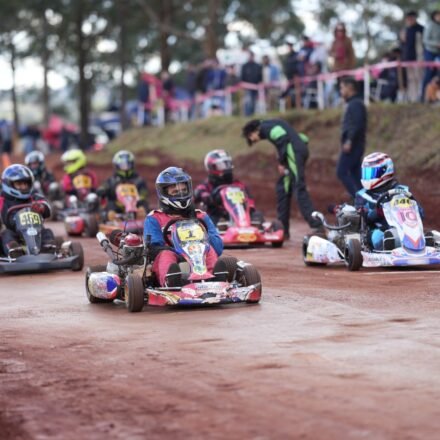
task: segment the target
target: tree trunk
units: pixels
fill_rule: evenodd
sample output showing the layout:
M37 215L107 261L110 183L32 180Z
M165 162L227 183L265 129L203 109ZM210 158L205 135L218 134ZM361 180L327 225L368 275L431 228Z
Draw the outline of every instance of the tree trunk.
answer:
M161 66L161 70L168 71L171 61L171 53L168 42L168 39L170 35L169 31L164 29L168 29L171 25L172 21L172 0L161 0L160 18L160 22L166 26L160 30L160 48Z
M121 127L123 131L128 127L128 123L125 110L126 106L127 98L127 89L124 81L125 77L126 67L126 58L125 54L126 50L126 31L127 33L125 16L123 12L124 4L124 0L121 0L117 2L118 13L120 25L120 36L119 41L120 45L119 54L119 62L121 71L120 88L120 115Z
M219 5L219 0L208 0L208 18L209 20L205 30L206 37L204 43L206 56L210 58L216 58L216 54L218 49L217 36L216 32L217 24L217 17Z
M49 52L47 47L48 29L48 24L45 15L45 9L43 12L43 38L42 55L41 59L43 68L43 89L42 93L43 113L43 118L45 126L47 126L49 122L50 109L49 100L49 88L48 84L49 62Z
M78 42L77 47L77 56L79 75L79 101L80 123L80 140L81 148L85 149L89 146L88 131L89 109L89 103L88 82L86 75L85 68L87 64L87 55L85 47L85 37L82 30L83 20L83 0L78 0L76 11L76 29Z
M16 89L16 53L14 44L11 40L10 45L10 62L12 74L12 80L11 97L13 108L13 113L14 129L18 133L20 124L19 120L18 107Z

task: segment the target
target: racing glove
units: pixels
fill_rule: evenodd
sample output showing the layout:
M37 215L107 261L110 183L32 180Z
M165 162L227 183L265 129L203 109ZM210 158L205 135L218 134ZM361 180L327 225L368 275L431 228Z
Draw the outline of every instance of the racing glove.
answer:
M43 216L47 209L48 209L47 205L41 202L33 202L31 206L31 210Z

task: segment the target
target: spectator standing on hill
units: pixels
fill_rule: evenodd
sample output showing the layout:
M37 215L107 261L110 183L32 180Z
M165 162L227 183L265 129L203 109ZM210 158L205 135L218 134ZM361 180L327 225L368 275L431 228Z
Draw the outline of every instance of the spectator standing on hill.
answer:
M429 62L436 61L440 61L440 9L439 9L432 12L431 19L425 29L423 34L424 54L424 60ZM422 98L426 87L430 82L435 75L436 69L434 68L426 67L423 81L422 90Z
M289 106L293 106L296 100L295 97L295 86L296 78L299 77L299 67L298 54L295 50L293 41L290 39L286 39L286 43L288 47L288 53L284 61L284 72L286 77L288 81L287 87L281 96L290 99ZM297 99L300 100L300 98Z
M423 60L423 46L422 42L424 27L417 22L418 13L414 11L408 11L405 16L405 27L400 35L402 46L402 61L419 61ZM422 73L422 69L418 67L407 67L407 73L408 85L407 92L409 101L416 102L419 98L421 89Z
M255 119L248 122L242 129L242 135L246 140L250 147L261 140L268 140L276 147L278 155L278 171L280 176L276 184L277 212L278 219L282 222L286 238L289 238L289 232L290 212L292 195L295 194L301 214L312 228L319 228L322 224L320 220L312 217L312 213L314 209L312 202L305 183L305 167L309 154L307 137L299 134L285 121L280 119L260 120Z
M267 110L272 111L277 109L277 105L279 93L280 71L279 67L272 63L268 55L264 55L262 61L262 72L263 82L265 87L265 91Z
M348 77L343 77L340 83L340 93L346 104L343 115L340 140L341 144L341 149L337 167L337 176L341 181L350 195L354 198L357 191L362 188L361 181L361 166L365 148L366 141L367 119L367 111L363 101L358 94L357 85L356 81L352 78Z
M332 71L336 72L344 70L349 70L355 68L356 60L351 38L347 36L346 28L343 23L338 23L335 28L334 33L334 39L331 46L329 53L333 60L333 66Z
M242 66L241 75L241 81L257 86L262 82L262 66L255 61L255 57L253 51L248 51L249 55L248 61ZM256 110L256 105L258 98L258 89L247 89L245 93L245 115L250 116L254 114Z

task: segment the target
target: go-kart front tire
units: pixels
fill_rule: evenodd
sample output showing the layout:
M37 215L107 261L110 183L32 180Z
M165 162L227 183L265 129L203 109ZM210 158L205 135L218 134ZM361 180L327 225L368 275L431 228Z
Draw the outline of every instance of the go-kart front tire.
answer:
M71 245L71 254L72 256L76 256L78 257L75 263L73 263L72 268L73 271L80 271L83 269L84 263L84 254L82 246L79 242L72 242Z
M248 286L256 284L260 284L260 296L262 292L261 280L261 277L257 269L254 265L250 264L247 264L242 270L240 281L243 286ZM250 301L246 301L246 302L253 303L259 303L259 298L256 302L255 300Z
M272 232L276 232L284 229L282 223L278 220L274 220L271 225L270 230ZM280 248L283 246L284 242L284 240L280 242L272 242L271 244L273 248Z
M219 257L219 260L221 260L225 263L226 269L228 273L228 282L232 282L235 277L238 265L237 266L238 260L237 258L232 256L223 255Z
M91 266L87 268L86 274L85 281L86 294L88 299L91 304L106 303L111 303L113 300L110 299L98 298L92 295L89 289L88 285L88 281L91 274L97 272L102 272L106 271L107 266L105 265L94 265L96 266Z
M136 313L142 311L144 304L144 299L145 297L143 280L139 275L135 274L129 274L126 280L125 287L125 299L128 311L131 313Z
M361 245L358 239L349 239L346 244L345 251L345 259L347 267L349 271L357 271L361 268L363 260L361 250Z

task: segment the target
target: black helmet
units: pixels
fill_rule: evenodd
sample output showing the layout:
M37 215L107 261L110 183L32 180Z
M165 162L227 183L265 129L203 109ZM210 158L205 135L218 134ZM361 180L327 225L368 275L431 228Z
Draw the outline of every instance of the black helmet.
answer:
M121 150L116 153L113 158L112 162L115 168L118 175L123 178L129 178L133 175L134 171L134 155L129 151L125 150Z
M5 169L2 174L2 191L13 198L24 200L30 198L33 188L34 178L33 174L29 168L24 165L20 164L12 164ZM21 182L27 184L26 188L16 188L16 183Z
M193 194L191 177L180 168L174 167L168 167L159 174L156 180L156 188L161 208L166 212L179 214L187 212L192 206L192 200ZM174 190L175 192L171 194L170 190Z
M233 177L233 169L232 158L225 150L221 149L211 150L205 157L204 162L205 169L206 169L208 173L208 177L211 182L216 185L232 183Z
M45 159L43 153L39 151L33 151L29 153L28 153L25 158L25 164L32 172L35 178L36 178L42 174L45 168Z

